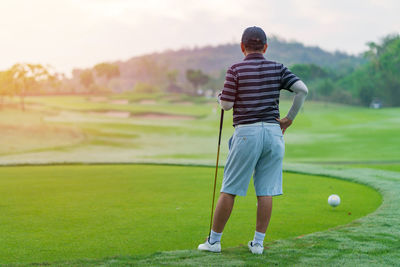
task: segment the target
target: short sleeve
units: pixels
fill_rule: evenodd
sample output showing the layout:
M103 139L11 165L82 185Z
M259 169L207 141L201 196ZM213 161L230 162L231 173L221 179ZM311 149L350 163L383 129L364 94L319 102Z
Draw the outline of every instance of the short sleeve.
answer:
M227 71L224 84L224 87L221 94L220 100L232 102L234 102L236 97L237 89L237 76L235 71L234 71L231 66Z
M281 85L280 89L285 89L292 92L292 90L290 90L290 87L296 82L300 80L300 78L299 78L289 70L286 66L282 65L281 74Z

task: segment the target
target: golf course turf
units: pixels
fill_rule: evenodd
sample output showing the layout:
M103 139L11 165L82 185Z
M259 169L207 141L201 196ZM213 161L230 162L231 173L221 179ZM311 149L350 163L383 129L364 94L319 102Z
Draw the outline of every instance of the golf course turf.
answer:
M81 96L41 97L26 97L28 112L23 112L17 109L5 108L0 113L0 128L2 135L0 142L0 164L41 163L95 163L146 162L214 165L215 161L219 121L219 111L215 99L183 103L188 99L180 95L161 96L143 95L134 97L128 94L123 99L133 101L125 105L112 104L113 97L105 97L104 102L93 102L90 97ZM399 108L372 109L319 102L307 102L294 123L285 133L285 162L323 163L328 162L353 162L362 164L369 161L391 162L400 159L400 143L398 137L400 130ZM221 144L221 163L225 162L228 150L227 142L234 130L232 126L232 112L225 112ZM132 114L163 113L165 118L157 119L132 116L127 118L111 117L107 115L107 111L128 112ZM288 111L292 102L284 99L279 102L282 116ZM193 116L188 120L178 120L168 119L168 115ZM141 103L139 99L150 99L156 102L150 105ZM34 133L41 133L44 139Z
M58 166L36 166L4 167L0 168L1 224L0 257L3 263L15 263L50 262L83 258L95 259L117 255L138 255L151 252L195 248L198 243L203 241L207 233L209 218L213 168L205 167L147 165L62 165ZM270 242L276 240L299 236L345 224L375 210L381 203L381 196L370 187L336 179L290 173L284 173L285 194L275 198L273 216L266 241ZM235 210L224 234L224 247L234 247L247 242L254 232L256 205L254 190L250 184L248 197L237 197ZM328 195L338 192L342 199L342 204L335 209L327 204Z
M213 264L220 266L266 265L305 266L338 265L349 266L366 265L371 266L394 265L400 261L400 203L399 172L400 144L397 139L400 131L399 108L388 108L377 110L308 101L293 125L285 134L286 150L284 164L284 195L275 198L271 224L267 233L264 256L252 256L244 246L254 233L256 201L251 183L247 197L238 197L235 208L223 236L223 253L218 255L198 252L196 248L199 242L203 242L208 230L212 186L215 162L219 115L215 100L188 99L183 96L139 95L103 96L101 101L83 96L27 97L27 113L7 105L0 113L0 163L5 166L0 168L0 264L22 265L49 264L57 266L160 266L164 265L201 266ZM226 163L227 141L233 132L231 113L226 112L221 147L220 165ZM343 202L335 209L328 206L327 199L330 194L339 194ZM128 112L133 116L125 118L107 116L107 111ZM166 114L161 119L136 117L149 112ZM189 115L191 119L179 120L165 119L170 115ZM281 100L282 116L290 105L290 101ZM129 100L129 104L115 104L114 99ZM221 182L223 169L221 167L217 181ZM132 163L157 163L150 166ZM171 163L179 165L156 165L160 163Z

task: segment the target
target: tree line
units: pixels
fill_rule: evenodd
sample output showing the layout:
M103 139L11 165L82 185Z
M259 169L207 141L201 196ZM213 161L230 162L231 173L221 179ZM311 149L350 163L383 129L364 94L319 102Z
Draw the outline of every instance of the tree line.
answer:
M368 106L373 101L379 101L385 106L400 106L400 38L398 34L385 36L379 43L371 42L367 44L369 48L363 55L367 63L355 68L332 69L311 64L296 64L291 66L291 71L305 81L310 89L308 99L336 102L339 103Z
M222 69L218 72L207 73L199 68L188 68L184 71L172 68L168 62L160 62L149 56L145 56L126 62L102 63L86 69L74 69L72 78L68 78L62 74L51 71L49 67L38 64L16 64L4 71L0 71L0 109L6 96L19 96L21 108L25 108L24 100L27 95L35 94L60 92L101 94L105 93L129 91L136 93L154 93L163 92L184 93L195 95L200 91L206 90L216 92L221 90L225 77L226 69ZM367 44L369 48L363 55L363 64L348 64L349 57L342 56L342 64L339 68L337 64L331 67L318 65L313 63L305 64L294 64L290 66L291 71L301 78L310 88L308 99L320 101L329 101L347 104L368 106L373 100L379 100L386 106L400 106L400 35L387 35L379 43L371 42Z
M119 75L119 69L117 65L106 63L101 63L94 66L93 69L89 69L79 72L79 84L83 90L79 91L78 86L75 84L63 74L52 71L51 67L38 64L17 63L5 71L0 71L0 108L3 107L5 97L19 97L21 110L25 110L25 97L31 95L62 93L75 93L79 92L94 93L99 93L110 92L110 89L104 86L110 79Z
M22 110L25 110L25 102L24 100L26 96L34 92L40 92L41 90L45 90L45 88L52 88L56 86L60 81L60 77L57 76L57 74L52 74L45 66L38 64L14 64L10 69L0 72L0 108L2 108L4 101L5 96L18 96L20 100L20 105Z

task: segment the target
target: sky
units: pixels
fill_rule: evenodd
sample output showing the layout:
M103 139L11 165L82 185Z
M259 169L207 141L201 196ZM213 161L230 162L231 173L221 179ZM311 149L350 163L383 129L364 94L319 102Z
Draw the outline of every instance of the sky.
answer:
M190 48L236 42L239 43L243 30L249 26L261 26L269 36L275 35L287 40L295 40L311 46L318 46L329 51L340 51L352 54L359 54L367 49L366 43L370 41L378 41L387 34L400 32L400 20L398 16L400 9L400 0L324 0L164 0L0 0L0 70L6 69L17 63L38 63L51 66L57 71L69 74L73 68L86 68L101 62L126 60L134 56L171 49Z

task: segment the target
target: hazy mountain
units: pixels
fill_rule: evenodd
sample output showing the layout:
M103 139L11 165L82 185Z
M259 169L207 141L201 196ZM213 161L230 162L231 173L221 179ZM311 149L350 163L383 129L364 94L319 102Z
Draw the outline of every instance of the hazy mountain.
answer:
M187 69L201 69L202 71L215 77L219 76L223 72L232 64L243 59L243 55L238 44L223 44L225 45L199 47L190 49L170 50L159 53L155 53L134 57L128 60L113 62L118 65L121 73L120 77L111 81L113 82L108 85L117 91L131 89L137 81L151 81L153 82L162 76L169 70L177 69L179 74L178 80L184 81L185 73ZM355 56L340 52L331 53L316 47L306 46L298 42L282 40L276 37L273 37L268 40L269 47L265 55L267 59L281 62L289 67L294 64L299 63L313 63L317 65L334 69L353 69L365 61L361 56Z
M172 68L183 70L190 68L203 70L204 72L211 73L225 69L233 63L243 59L243 55L238 44L224 44L226 45L210 46L188 49L172 50L159 53L155 53L147 55L149 58L164 65L168 65ZM288 66L297 63L313 63L317 65L336 69L342 66L356 66L363 62L362 58L358 56L353 56L340 52L333 53L325 51L318 47L305 46L298 42L292 42L285 41L276 37L273 37L268 40L269 47L265 55L268 59L280 62ZM125 62L129 63L137 61L139 57L134 57Z

